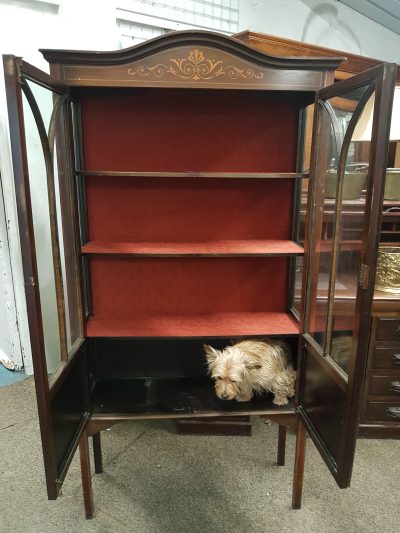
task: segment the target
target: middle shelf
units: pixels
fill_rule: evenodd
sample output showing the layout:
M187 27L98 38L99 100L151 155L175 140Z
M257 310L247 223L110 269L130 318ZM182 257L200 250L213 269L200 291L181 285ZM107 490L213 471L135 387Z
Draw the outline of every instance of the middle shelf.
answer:
M206 314L168 314L138 315L130 318L112 317L103 315L89 317L86 328L88 337L160 337L189 337L196 338L228 337L280 335L297 335L299 331L299 323L286 312L211 312Z
M90 241L82 247L81 252L85 255L116 255L146 257L152 256L157 257L191 257L195 256L204 257L210 257L214 256L225 257L236 257L240 256L247 257L294 256L302 255L304 252L303 248L294 242L289 240L260 240L218 240L198 242L124 242Z

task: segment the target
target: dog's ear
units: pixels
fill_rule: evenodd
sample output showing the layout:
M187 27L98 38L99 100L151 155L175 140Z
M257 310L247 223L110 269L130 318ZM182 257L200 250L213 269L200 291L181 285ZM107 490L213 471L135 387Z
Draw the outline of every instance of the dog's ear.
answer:
M244 365L247 370L258 370L262 368L262 364L261 366L259 363L252 361L246 361L245 360Z
M203 345L204 350L208 363L210 364L214 362L218 356L220 352L212 347L208 345Z

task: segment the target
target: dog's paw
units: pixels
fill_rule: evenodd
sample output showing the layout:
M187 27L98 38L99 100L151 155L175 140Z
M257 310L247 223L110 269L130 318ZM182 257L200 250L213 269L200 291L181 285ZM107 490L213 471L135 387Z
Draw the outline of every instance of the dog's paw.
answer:
M280 406L288 404L288 398L285 396L275 396L273 400L273 403L276 405Z
M250 401L252 397L251 396L239 395L236 397L236 401L241 402L246 402Z

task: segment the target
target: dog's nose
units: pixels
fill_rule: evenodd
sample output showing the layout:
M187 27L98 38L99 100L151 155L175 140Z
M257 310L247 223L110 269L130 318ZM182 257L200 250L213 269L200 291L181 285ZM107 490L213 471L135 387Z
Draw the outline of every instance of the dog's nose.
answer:
M226 394L222 394L221 397L221 399L225 400L228 399L228 395Z

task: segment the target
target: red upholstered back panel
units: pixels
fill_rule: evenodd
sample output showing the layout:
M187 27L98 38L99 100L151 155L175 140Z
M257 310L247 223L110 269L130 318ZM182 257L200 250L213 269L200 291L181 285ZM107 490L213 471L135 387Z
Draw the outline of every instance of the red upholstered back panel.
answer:
M296 145L299 104L296 95L284 92L181 90L151 90L147 89L129 92L116 90L100 91L89 90L81 94L85 164L86 170L157 171L295 172Z
M91 280L93 312L95 316L126 319L130 317L151 314L193 314L227 312L273 311L284 312L287 287L287 258L270 258L266 260L259 258L208 258L200 259L164 258L124 258L93 256L90 260L90 274Z
M299 102L289 93L231 91L181 90L149 90L119 91L111 89L107 91L88 90L81 92L85 169L146 172L181 171L236 172L295 172L295 167ZM260 179L124 178L87 176L87 192L89 235L91 241L197 241L217 239L290 239L292 203L294 179ZM288 271L288 258L249 258L161 259L94 256L89 259L93 310L94 316L121 319L149 314L193 314L244 311L285 311Z
M89 239L100 241L193 241L224 239L290 239L294 179L205 179L197 180L189 178L174 179L162 178L141 178L87 177L87 188Z

